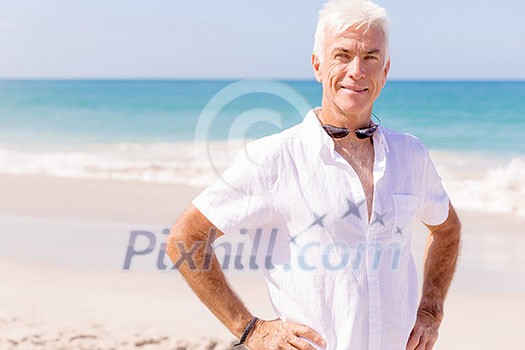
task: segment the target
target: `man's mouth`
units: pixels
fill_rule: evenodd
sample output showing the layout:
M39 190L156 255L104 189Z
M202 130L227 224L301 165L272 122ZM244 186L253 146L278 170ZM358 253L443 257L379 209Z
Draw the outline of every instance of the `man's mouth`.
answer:
M342 85L341 88L347 90L357 93L362 93L368 91L368 88L362 87L350 86L346 85Z

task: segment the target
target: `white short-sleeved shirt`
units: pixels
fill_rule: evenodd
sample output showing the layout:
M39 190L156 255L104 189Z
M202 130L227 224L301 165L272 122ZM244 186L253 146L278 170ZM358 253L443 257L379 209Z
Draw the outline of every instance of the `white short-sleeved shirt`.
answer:
M263 268L270 297L276 312L280 318L307 325L321 334L327 341L329 350L368 349L404 349L415 320L418 302L417 275L410 248L414 216L429 225L441 224L448 216L449 200L425 146L414 136L380 127L373 136L375 157L373 171L375 185L372 215L369 222L364 191L356 172L334 149L334 142L324 131L312 109L300 124L277 134L254 141L239 153L234 163L215 184L204 190L192 203L225 235L237 235L243 229L264 248L257 258L263 262L271 254L271 268Z

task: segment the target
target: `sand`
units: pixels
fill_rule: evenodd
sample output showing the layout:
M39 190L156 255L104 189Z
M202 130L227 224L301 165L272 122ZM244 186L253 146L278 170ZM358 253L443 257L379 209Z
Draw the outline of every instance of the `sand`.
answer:
M186 186L120 181L63 179L43 176L0 176L0 349L231 349L234 338L194 296L176 271L160 270L156 264L157 252L163 238L162 230L169 227L200 189ZM525 348L525 342L521 336L521 315L525 314L525 258L521 251L525 243L522 218L458 210L464 225L463 253L457 275L447 301L445 317L436 349L470 349ZM255 274L229 274L231 283L253 313L263 318L275 318L262 277ZM156 238L156 250L147 256L136 258L128 271L122 269L131 230L153 231ZM420 264L425 236L421 230L421 235L414 238L414 257Z

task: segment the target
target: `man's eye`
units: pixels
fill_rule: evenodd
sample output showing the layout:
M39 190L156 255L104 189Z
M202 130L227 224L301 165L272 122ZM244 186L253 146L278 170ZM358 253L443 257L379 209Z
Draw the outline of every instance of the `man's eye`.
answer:
M378 57L376 56L368 55L364 57L366 61L367 60L378 60Z
M342 53L338 53L340 54L336 54L336 58L338 58L349 59L350 57L350 55Z

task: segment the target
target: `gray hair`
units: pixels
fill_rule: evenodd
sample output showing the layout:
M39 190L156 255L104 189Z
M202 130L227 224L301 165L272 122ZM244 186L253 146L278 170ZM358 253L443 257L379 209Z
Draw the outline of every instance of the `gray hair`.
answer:
M326 33L340 34L352 27L360 28L366 26L367 31L373 24L377 25L384 35L386 47L385 58L385 65L388 60L389 53L388 44L388 30L390 22L386 10L373 2L366 0L331 0L324 4L323 8L319 13L319 18L316 31L313 52L322 62L324 51Z

